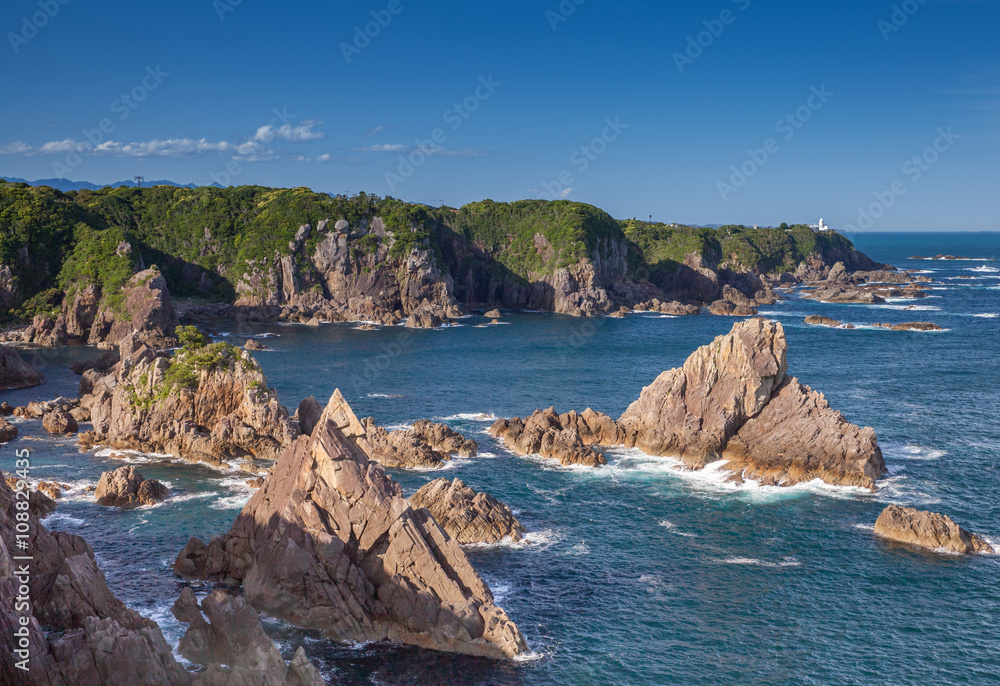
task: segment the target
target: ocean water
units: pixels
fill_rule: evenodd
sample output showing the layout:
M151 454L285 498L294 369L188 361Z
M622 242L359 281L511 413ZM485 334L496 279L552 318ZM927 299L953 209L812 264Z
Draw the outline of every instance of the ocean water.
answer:
M494 417L524 416L537 408L598 409L617 416L661 371L681 364L692 350L731 328L731 318L635 314L622 319L582 320L533 312L503 317L504 325L480 327L487 320L471 316L455 327L421 332L397 327L361 332L350 325L217 327L231 341L268 334L273 351L256 353L283 402L291 407L310 393L323 402L339 386L358 414L395 427L423 417L441 419L480 443L481 457L456 460L439 472L390 470L408 493L434 477L458 478L509 503L532 533L523 545L469 548L469 558L526 636L533 653L518 661L493 661L383 645L339 645L269 619L266 625L288 656L301 643L333 684L390 684L993 684L1000 681L1000 556L962 557L920 552L874 539L874 519L889 502L946 512L962 525L1000 543L1000 434L997 419L1000 373L1000 234L863 234L850 237L873 258L934 277L931 298L872 306L823 304L791 298L764 308L763 315L783 322L789 341L790 372L825 395L851 422L875 427L890 471L876 494L812 484L788 489L726 486L716 474L680 472L670 460L613 450L606 469L564 468L549 460L514 456L485 433ZM168 612L181 587L169 567L189 536L211 537L224 532L249 497L244 475L137 454L144 476L168 482L174 495L162 505L125 512L97 507L81 490L118 462L76 450L71 441L44 436L39 422L23 421L19 440L3 448L3 467L9 468L14 448L31 448L34 476L74 485L46 525L86 536L118 596L159 623L175 646L183 630ZM76 378L64 366L95 351L78 347L44 352L48 383L39 389L2 393L11 404L76 393ZM896 332L864 328L865 323L929 320L946 328L942 333ZM863 327L854 331L803 325L808 314L822 314ZM909 255L972 255L973 262L912 261Z

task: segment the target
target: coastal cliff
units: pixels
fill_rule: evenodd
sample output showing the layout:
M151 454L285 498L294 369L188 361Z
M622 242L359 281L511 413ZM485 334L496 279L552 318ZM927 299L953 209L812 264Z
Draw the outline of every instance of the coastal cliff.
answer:
M176 308L186 324L226 319L309 322L358 320L432 328L474 310L540 310L579 316L608 315L632 309L688 314L721 300L711 311L737 315L776 298L773 287L826 277L838 261L850 271L885 269L857 251L843 235L801 227L755 230L740 226L711 229L615 220L597 207L569 201L474 202L461 208L437 208L369 195L331 196L300 188L122 188L62 193L49 188L2 182L0 200L6 237L0 248L0 321L29 326L3 334L10 339L51 346L78 340L113 349L125 333L146 331L151 345L169 344L177 313L171 296L184 302Z

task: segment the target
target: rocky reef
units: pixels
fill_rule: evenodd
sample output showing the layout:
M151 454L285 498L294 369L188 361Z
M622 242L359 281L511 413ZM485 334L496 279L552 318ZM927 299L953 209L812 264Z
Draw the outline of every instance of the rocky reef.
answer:
M155 480L147 480L134 466L128 465L101 474L94 495L97 504L104 506L131 509L144 505L154 505L166 499L169 493L167 488L161 483Z
M413 494L409 499L413 507L428 509L443 529L460 544L495 543L505 540L519 541L527 531L513 514L510 508L487 493L475 491L458 478L452 481L437 479L426 484Z
M946 515L890 504L878 517L875 526L875 534L885 539L932 550L941 550L953 553L964 554L984 553L995 554L994 548L980 536L965 530Z
M360 445L364 437L352 438L361 426L337 392L328 404L311 435L299 437L284 453L226 534L206 544L193 538L178 557L174 568L182 577L241 583L245 599L259 610L300 627L320 630L332 640L389 641L439 650L494 657L510 657L527 651L521 632L494 603L492 594L470 565L457 542L445 533L426 509L413 509L379 463L370 461Z
M635 447L650 455L676 457L693 470L721 460L734 482L751 479L767 485L788 486L817 479L833 484L875 489L875 480L886 473L884 462L873 429L855 426L830 407L824 397L787 374L787 344L782 324L756 318L734 324L731 332L696 350L681 367L663 372L617 420L593 410L557 415L554 410L537 411L527 420L499 420L490 430L517 454L538 454L559 459L563 463L602 465L605 458L590 445Z
M368 454L369 459L376 460L386 467L395 468L431 468L440 467L455 455L463 457L475 457L478 451L477 443L464 437L446 425L419 419L412 427L389 432L374 423L374 418L368 417L361 421L371 450Z
M227 460L250 458L276 459L299 434L299 428L278 400L257 363L248 352L223 343L210 343L194 329L180 329L183 347L174 353L159 352L135 336L127 335L120 345L120 360L104 377L94 371L85 372L81 380L81 406L89 408L94 432L81 435L84 446L99 444L114 448L161 452L191 460L220 465Z

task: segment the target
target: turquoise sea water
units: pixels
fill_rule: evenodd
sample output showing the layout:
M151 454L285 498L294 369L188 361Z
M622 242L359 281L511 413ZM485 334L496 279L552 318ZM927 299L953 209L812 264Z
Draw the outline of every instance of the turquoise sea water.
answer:
M339 385L359 416L371 415L384 425L403 425L420 418L440 418L480 443L482 456L454 462L441 472L391 472L408 493L437 476L456 477L507 502L532 532L527 545L469 549L469 557L526 635L533 653L526 660L498 662L381 645L342 646L268 620L267 626L289 654L301 642L334 684L992 684L1000 681L1000 556L955 557L916 551L876 540L871 530L879 511L892 501L940 511L1000 544L1000 433L996 414L1000 399L1000 260L1000 234L862 234L850 238L874 259L925 272L936 279L932 298L874 306L821 304L789 298L761 312L785 324L792 373L819 391L852 422L875 427L890 471L877 494L813 485L791 488L734 488L706 473L681 473L671 462L628 451L611 452L606 469L564 468L546 460L515 457L485 433L493 417L523 416L540 407L583 410L587 405L616 416L663 370L680 365L696 347L729 330L733 320L719 316L671 317L647 314L593 321L530 312L504 317L504 325L478 328L481 317L469 317L462 326L426 332L393 327L367 333L348 325L220 328L231 340L269 333L274 352L256 353L283 402L291 407L310 393L324 402ZM128 512L99 508L77 490L45 523L87 537L118 596L158 622L174 644L183 631L167 611L181 587L169 566L190 535L207 538L225 532L250 493L240 475L146 456L140 458L143 475L170 483L174 496L159 506ZM32 448L35 477L82 485L95 483L101 471L121 464L78 452L71 441L47 438L37 422L19 422L22 438L3 448L3 469L9 469L14 448ZM76 393L77 378L64 365L95 354L84 347L46 353L48 383L40 388L2 394L11 404ZM821 314L857 324L930 320L948 329L938 333L838 330L803 325L808 314ZM974 262L910 261L908 255L969 254Z

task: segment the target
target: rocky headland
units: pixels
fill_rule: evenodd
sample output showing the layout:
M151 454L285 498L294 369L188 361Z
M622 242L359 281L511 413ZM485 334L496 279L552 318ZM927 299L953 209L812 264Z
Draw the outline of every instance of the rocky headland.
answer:
M242 584L244 598L259 610L303 628L317 629L333 640L388 641L471 655L510 657L527 651L521 632L494 603L492 594L473 569L456 541L445 533L426 509L414 509L378 463L370 461L355 439L343 430L358 421L344 416L342 399L332 398L310 436L301 436L288 448L226 534L206 544L193 538L177 558L175 569L180 576Z
M782 324L761 319L752 319L735 324L731 332L694 352L682 367L663 372L617 420L593 410L557 415L554 410L538 411L527 420L499 420L490 430L518 454L535 453L569 463L600 465L605 458L591 446L622 446L639 449L650 455L676 457L693 470L721 460L735 482L750 478L763 484L786 486L818 479L828 483L875 490L875 480L885 474L885 465L873 430L852 425L819 394L787 374L787 344Z
M946 515L890 504L878 517L875 526L875 534L886 539L918 547L961 554L987 553L995 555L995 549L979 535L966 531Z

